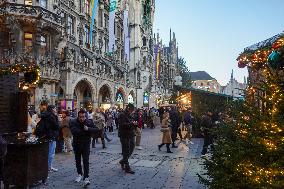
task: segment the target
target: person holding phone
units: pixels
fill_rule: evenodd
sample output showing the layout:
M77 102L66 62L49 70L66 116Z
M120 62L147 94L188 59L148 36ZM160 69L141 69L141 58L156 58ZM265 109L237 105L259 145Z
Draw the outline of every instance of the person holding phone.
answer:
M78 112L78 118L70 121L70 126L71 132L73 136L73 149L75 156L76 166L78 175L75 180L75 182L80 182L82 179L82 174L83 176L84 184L86 186L90 184L89 175L89 158L90 152L91 134L94 133L99 132L99 128L95 127L94 123L86 118L86 113L83 109ZM84 173L83 175L82 169L81 162L81 157L83 158Z
M118 162L121 164L121 168L127 173L134 174L136 173L130 168L128 160L131 155L133 152L135 145L135 129L138 123L138 122L134 120L134 111L135 109L133 104L128 104L128 105L125 110L119 114L118 121L119 126L118 129L118 136L119 136L122 148L122 154L123 158Z

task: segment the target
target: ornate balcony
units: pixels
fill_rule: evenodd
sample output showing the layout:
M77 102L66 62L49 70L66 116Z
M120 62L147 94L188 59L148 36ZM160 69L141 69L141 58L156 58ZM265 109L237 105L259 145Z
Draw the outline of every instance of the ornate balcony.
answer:
M40 19L41 19L50 23L52 23L56 25L61 25L61 19L59 14L58 13L54 13L39 6L33 6L21 4L14 3L7 1L0 0L0 16L3 15L5 16L6 14L11 15L18 16L19 18L24 20L33 18L37 20Z

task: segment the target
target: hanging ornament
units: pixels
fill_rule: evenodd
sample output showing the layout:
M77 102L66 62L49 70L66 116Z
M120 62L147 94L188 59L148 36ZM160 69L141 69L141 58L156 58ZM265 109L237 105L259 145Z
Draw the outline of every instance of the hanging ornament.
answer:
M276 69L280 66L281 57L279 52L275 51L271 51L273 52L268 56L268 64L271 68Z

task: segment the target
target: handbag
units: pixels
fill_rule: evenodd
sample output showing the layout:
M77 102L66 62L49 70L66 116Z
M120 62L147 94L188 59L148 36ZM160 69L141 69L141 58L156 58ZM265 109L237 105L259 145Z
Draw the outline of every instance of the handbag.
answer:
M169 131L169 128L161 128L160 132L161 130L161 132L165 132Z

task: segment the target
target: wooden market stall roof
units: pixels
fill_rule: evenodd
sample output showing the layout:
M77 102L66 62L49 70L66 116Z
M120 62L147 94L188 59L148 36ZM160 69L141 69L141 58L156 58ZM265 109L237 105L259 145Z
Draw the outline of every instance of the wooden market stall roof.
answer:
M181 96L181 93L187 93L191 92L191 101L190 105L195 113L202 115L207 111L209 110L213 112L220 112L224 110L226 105L228 102L233 100L233 97L228 95L216 93L211 92L198 89L195 89L191 87L183 87L175 86L175 88L180 94Z
M175 86L175 89L181 92L187 92L191 91L191 92L203 94L215 96L222 97L230 99L233 99L233 97L229 95L218 93L211 92L209 91L205 91L200 89L196 89L191 87Z

